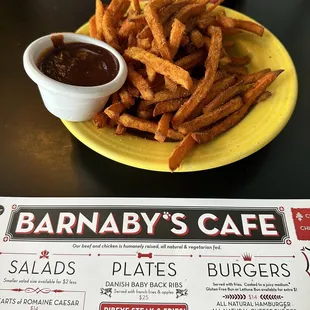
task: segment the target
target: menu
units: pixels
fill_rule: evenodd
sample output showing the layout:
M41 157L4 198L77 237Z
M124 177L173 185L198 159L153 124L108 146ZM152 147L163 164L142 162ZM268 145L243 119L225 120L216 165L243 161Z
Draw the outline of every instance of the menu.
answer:
M88 310L310 310L310 201L300 200L221 200L183 199L67 198L16 198L2 197L0 201L0 310L59 310L63 309Z

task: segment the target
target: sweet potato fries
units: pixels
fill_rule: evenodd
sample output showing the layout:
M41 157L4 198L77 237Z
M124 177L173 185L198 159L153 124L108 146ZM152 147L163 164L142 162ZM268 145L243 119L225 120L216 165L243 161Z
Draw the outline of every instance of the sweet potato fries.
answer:
M250 73L247 66L255 55L234 55L230 49L238 44L238 34L244 31L259 36L264 36L264 29L261 25L251 22L232 18L226 15L225 10L218 6L224 1L196 0L149 0L143 10L138 0L112 0L108 6L104 6L100 0L96 0L96 12L90 19L90 36L103 40L123 54L128 66L128 75L126 83L118 92L112 95L108 104L93 120L96 128L114 127L117 135L134 134L132 130L143 132L153 135L154 140L160 143L168 143L172 141L180 141L169 158L169 169L175 171L189 152L198 145L209 142L238 124L250 111L254 105L269 98L272 94L267 89L284 70L273 71L269 68L265 68L260 71Z

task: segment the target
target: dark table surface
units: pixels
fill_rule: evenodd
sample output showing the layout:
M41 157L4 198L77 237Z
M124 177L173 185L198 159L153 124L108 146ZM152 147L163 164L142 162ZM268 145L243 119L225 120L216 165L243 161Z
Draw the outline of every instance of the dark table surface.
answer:
M43 105L36 85L25 75L22 64L22 53L29 43L39 37L57 31L74 31L94 13L94 0L26 0L20 1L2 0L0 8L1 31L0 66L0 138L1 144L0 167L0 196L88 196L173 197L226 198L310 198L310 189L308 183L310 175L310 145L309 141L310 129L309 75L310 71L310 0L245 0L227 1L225 5L233 7L256 19L272 31L285 45L292 57L298 73L299 83L299 96L296 109L289 123L277 138L262 150L243 160L225 167L197 173L176 174L150 172L121 165L95 153L82 144L69 133L58 119L49 114Z

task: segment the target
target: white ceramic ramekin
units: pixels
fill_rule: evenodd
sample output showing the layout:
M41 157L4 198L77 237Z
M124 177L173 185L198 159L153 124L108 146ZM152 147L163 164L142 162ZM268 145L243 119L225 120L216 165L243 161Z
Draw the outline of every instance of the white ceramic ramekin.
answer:
M127 66L125 61L121 55L113 48L104 42L82 35L71 33L56 33L39 38L30 44L24 53L23 62L25 70L29 77L37 84L46 108L54 115L62 119L75 122L86 121L90 120L95 114L103 109L110 95L119 90L123 85L127 77ZM119 71L115 79L108 83L100 86L86 87L74 86L61 83L46 76L38 69L37 64L39 58L46 49L54 47L50 38L55 35L63 35L65 43L78 42L93 44L106 49L112 53L117 59L119 63Z

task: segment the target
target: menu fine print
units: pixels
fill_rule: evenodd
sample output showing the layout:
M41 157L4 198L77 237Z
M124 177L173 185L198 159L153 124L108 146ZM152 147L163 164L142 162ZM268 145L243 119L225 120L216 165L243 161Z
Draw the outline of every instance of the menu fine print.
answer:
M309 310L310 280L310 201L300 201L161 199L104 199L0 198L0 310L53 310L57 309L92 310L296 310Z

